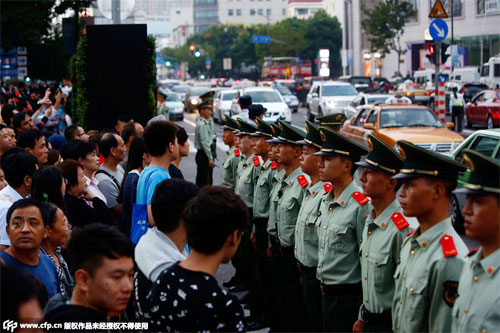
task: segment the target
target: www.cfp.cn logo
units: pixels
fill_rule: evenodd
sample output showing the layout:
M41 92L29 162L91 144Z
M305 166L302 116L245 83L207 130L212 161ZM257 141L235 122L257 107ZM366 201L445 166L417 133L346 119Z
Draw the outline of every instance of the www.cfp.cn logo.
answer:
M14 330L18 327L18 323L12 320L7 320L3 322L3 330L7 331L14 332Z

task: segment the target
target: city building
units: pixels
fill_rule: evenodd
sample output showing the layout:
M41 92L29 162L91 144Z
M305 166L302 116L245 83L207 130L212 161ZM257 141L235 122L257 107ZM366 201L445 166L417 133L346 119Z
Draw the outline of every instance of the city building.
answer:
M215 24L219 24L218 11L218 5L217 0L194 0L193 5L193 17L194 33L202 32L208 29L211 25Z
M245 25L258 24L273 24L287 17L288 0L218 0L219 14L219 22L223 24L241 24Z
M321 9L325 9L324 5L323 0L288 0L287 17L295 17L301 19L306 19L312 17L315 13Z

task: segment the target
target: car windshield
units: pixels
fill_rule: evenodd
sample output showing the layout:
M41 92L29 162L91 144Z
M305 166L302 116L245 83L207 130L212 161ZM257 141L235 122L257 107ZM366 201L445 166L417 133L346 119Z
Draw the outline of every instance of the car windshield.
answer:
M188 90L189 86L176 86L171 89L174 91L180 93L184 93Z
M382 109L380 116L380 128L410 127L433 127L442 128L443 125L439 119L429 110L425 109L405 108L399 109Z
M167 93L166 96L166 101L173 102L175 101L179 101L179 99L177 95L178 94L172 93Z
M368 97L368 104L383 103L391 96L379 96L377 97Z
M369 84L371 83L371 79L370 78L354 77L350 79L350 82L353 84Z
M322 96L353 96L357 95L357 92L355 88L350 85L324 85L322 89Z
M287 95L291 95L291 94L290 90L287 87L279 86L276 88L283 96Z
M236 92L227 92L222 94L222 100L225 101L231 100L235 98L236 94Z
M276 91L269 91L265 90L267 91L248 91L243 94L245 95L249 95L252 99L252 103L265 103L282 102L282 101L279 95Z
M199 96L209 91L209 89L203 87L201 88L192 88L190 92L190 96Z

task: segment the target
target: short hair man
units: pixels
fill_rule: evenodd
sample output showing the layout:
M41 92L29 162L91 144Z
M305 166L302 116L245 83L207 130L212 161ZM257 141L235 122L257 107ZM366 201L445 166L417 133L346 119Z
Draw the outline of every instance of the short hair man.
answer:
M500 306L498 294L498 287L500 264L500 168L499 162L472 150L464 150L464 159L472 173L462 188L454 192L467 195L467 202L463 210L465 217L465 233L467 237L479 241L481 246L476 252L472 251L469 255L461 274L458 290L458 295L452 313L452 331L459 332L475 331L492 332L499 329L499 312Z
M118 198L122 181L124 176L124 169L119 164L124 158L126 152L126 148L123 140L119 135L112 133L105 133L100 140L98 144L100 153L104 157L104 161L95 175L95 177L99 182L98 186L100 190L106 198L107 204L112 210L117 217L121 217L121 209L122 205L118 202Z
M249 121L257 126L258 124L256 119L259 118L259 119L263 119L264 118L264 114L267 109L265 108L260 104L253 104L248 107L249 116Z
M363 194L371 199L372 209L366 220L360 247L360 257L363 293L363 303L360 310L360 315L354 326L352 331L392 331L391 311L395 285L393 276L398 265L401 245L410 229L409 224L404 217L396 195L399 188L399 181L390 178L398 173L404 161L398 153L377 137L369 135L368 140L370 151L369 155L362 161L356 163L360 170L360 182L363 190Z
M83 127L77 124L72 124L65 129L64 134L66 141L68 142L72 140L77 140L88 141L89 137L85 131Z
M128 161L128 152L130 148L130 146L134 138L138 136L142 137L144 130L143 126L139 123L133 121L123 126L122 130L121 135L122 138L125 143L125 146L127 150L125 156L125 158L120 163L120 165L125 169Z
M131 116L127 115L120 115L114 128L115 128L116 132L120 135L123 128L126 124L132 122L133 120L133 118Z
M13 116L13 127L17 132L18 133L35 128L32 121L31 117L25 112L20 112Z
M364 196L354 180L353 175L360 157L369 152L365 147L335 132L325 128L320 128L320 132L323 142L320 152L314 153L322 157L319 167L320 179L332 183L332 189L324 196L320 211L318 226L318 234L319 246L317 271L316 276L321 283L322 295L322 314L324 331L350 331L358 316L359 306L358 300L362 294L360 264L358 255L360 242L366 218L371 209L368 198Z
M220 288L215 278L215 274L220 264L229 262L235 253L240 243L242 231L248 227L248 213L244 203L232 190L222 187L207 186L201 189L196 198L189 202L182 216L187 232L187 238L190 248L189 255L185 260L175 264L159 276L158 283L154 284L148 297L149 308L146 312L154 331L215 331L219 330L232 331L245 331L245 324L243 311L236 296L229 294Z
M401 262L394 273L396 287L393 300L392 315L393 328L394 332L407 331L417 332L426 331L450 331L452 309L457 293L458 283L468 249L453 227L449 215L449 203L452 192L456 185L459 172L465 171L466 166L444 155L419 147L407 141L401 140L397 144L404 161L401 170L392 178L401 180L403 184L399 194L401 207L405 216L418 218L419 226L415 232L404 240L400 254Z
M32 199L22 199L12 204L9 209L6 216L7 225L6 230L10 240L11 246L3 252L0 252L0 256L7 266L14 266L21 269L37 278L42 282L46 289L50 298L59 292L59 281L56 268L49 257L41 252L40 249L43 239L47 236L47 222L42 217L40 203Z
M5 124L0 124L0 156L4 153L10 148L15 145L16 144L14 144Z
M45 137L41 131L33 129L29 129L24 131L19 134L17 141L17 146L23 148L29 153L36 157L38 162L38 166L40 167L47 163L48 157L48 150Z
M10 240L6 232L6 217L8 210L13 203L26 197L31 193L32 178L37 168L36 165L37 161L35 157L18 147L11 147L7 152L2 155L1 162L2 169L5 174L5 178L8 184L4 189L0 190L0 251L11 245L10 244Z
M235 120L225 115L225 123L223 129L222 139L225 145L229 147L228 151L226 153L226 157L222 165L221 186L233 189L235 188L236 182L237 169L239 164L239 157L241 153L239 149L236 144L234 131L238 130L237 129L237 124Z
M76 322L106 322L108 312L121 313L126 309L133 287L133 273L134 267L133 260L134 250L133 245L128 238L117 229L101 224L91 224L73 231L67 247L69 268L74 280L75 286L69 303L64 303L48 312L44 319L51 323Z
M151 203L153 195L158 184L171 177L168 171L169 165L178 157L179 151L178 141L176 137L177 127L173 122L167 121L157 121L147 125L144 132L143 137L148 151L151 156L151 162L148 167L142 171L138 181L136 199L136 205L142 205L147 211L147 219L149 223L143 226L139 226L133 223L131 231L131 240L135 245L146 232L148 228L155 225L154 217L151 210Z
M187 256L185 249L187 241L186 231L184 222L181 218L181 214L189 200L196 196L199 190L197 186L191 183L178 179L168 179L158 184L152 199L151 206L152 213L157 223L155 227L149 229L146 233L139 241L135 249L135 259L138 269L134 279L135 287L136 308L138 313L142 317L142 307L145 303L145 298L152 285L157 279L160 273L178 261L184 260Z
M249 95L244 95L239 97L238 102L240 106L240 113L232 117L236 119L239 118L244 120L248 120L249 118L249 107L252 103L252 97Z

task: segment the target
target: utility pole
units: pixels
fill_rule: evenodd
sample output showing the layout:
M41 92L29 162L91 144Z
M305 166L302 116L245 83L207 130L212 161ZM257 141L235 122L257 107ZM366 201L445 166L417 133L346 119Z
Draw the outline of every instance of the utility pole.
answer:
M450 52L452 53L454 42L454 0L451 0L451 41L450 45L451 47ZM451 71L452 73L454 69L453 54L450 55L452 55L451 60Z
M113 24L120 24L121 20L120 15L120 0L112 0L112 18Z

